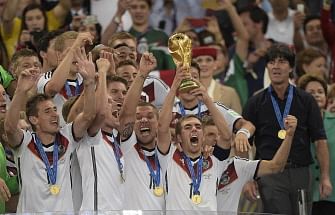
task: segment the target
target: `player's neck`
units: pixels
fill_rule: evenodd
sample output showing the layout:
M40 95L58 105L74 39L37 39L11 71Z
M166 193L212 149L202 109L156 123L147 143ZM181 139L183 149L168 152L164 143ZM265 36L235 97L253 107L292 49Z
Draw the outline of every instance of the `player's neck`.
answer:
M110 126L106 125L105 124L102 128L102 132L103 131L107 133L112 134L114 128Z
M190 158L190 159L194 161L201 156L201 151L197 152L190 152L184 151L185 155Z
M285 93L289 85L289 82L288 81L284 83L276 84L272 83L271 85L273 89L276 93L279 98L283 100L285 97Z
M181 102L184 108L189 109L191 109L197 106L198 105L198 101L199 100L195 99L191 101L186 101L182 99L181 98Z
M36 131L37 136L41 141L43 145L49 145L49 144L54 142L55 140L56 135L54 134L44 132L40 131Z
M138 140L136 141L140 144L141 148L147 151L153 151L151 150L155 149L156 145L156 140L151 141L153 142L147 143L142 143L142 142Z

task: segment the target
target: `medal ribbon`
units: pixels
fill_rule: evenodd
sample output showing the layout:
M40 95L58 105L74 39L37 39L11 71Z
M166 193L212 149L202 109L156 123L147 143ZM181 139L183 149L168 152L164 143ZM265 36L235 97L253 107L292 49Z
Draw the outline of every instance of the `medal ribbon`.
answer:
M283 119L286 118L289 113L290 108L292 103L293 97L293 86L291 85L289 85L289 91L285 106L283 115L282 115L278 104L276 100L272 94L273 88L272 90L271 84L268 89L269 93L271 97L272 103L276 116L278 122L282 130L283 128L284 130L284 123Z
M114 140L112 144L114 145L113 151L117 162L119 171L122 176L123 173L123 165L121 161L121 151L119 143L117 140L117 137L116 139L112 133L112 136Z
M72 95L72 91L71 91L68 81L65 82L65 86L66 94L68 97L68 98L74 96L76 96L80 94L80 88L78 79L76 79L75 94L76 95Z
M157 152L156 150L158 149L155 149L154 158L155 158L156 172L155 171L152 166L146 155L144 154L143 150L141 150L143 154L144 159L150 172L150 176L152 177L154 184L154 188L159 186L160 184L160 165L158 159Z
M50 182L52 185L56 184L57 177L57 173L58 155L58 136L57 134L54 142L53 155L53 162L52 167L51 167L45 151L44 150L41 141L36 134L35 132L33 135L34 141L34 142L38 150L44 164L45 164L48 178Z
M178 103L180 110L182 116L185 116L186 114L185 108L184 107L180 101ZM201 107L202 103L200 102L199 101L197 105L198 111L197 116L200 120L201 116Z
M200 194L199 190L201 182L202 174L203 161L203 157L201 156L197 164L197 177L195 174L190 158L188 157L183 153L184 160L186 161L187 167L189 171L192 181L193 191L193 195L198 195Z

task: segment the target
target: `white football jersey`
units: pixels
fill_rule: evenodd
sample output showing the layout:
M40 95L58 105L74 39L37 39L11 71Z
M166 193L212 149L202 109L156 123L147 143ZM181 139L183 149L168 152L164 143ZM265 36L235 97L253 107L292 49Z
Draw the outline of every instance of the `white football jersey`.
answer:
M62 115L62 109L64 104L71 95L75 95L76 88L77 82L72 80L68 80L69 87L70 87L71 94L69 97L67 94L65 86L61 89L61 91L54 96L53 101L55 104L57 108L57 113L59 114L60 120L60 125L61 127L65 125L66 123ZM50 80L54 71L49 71L41 76L37 83L37 93L45 93L45 87ZM83 89L83 79L82 77L78 72L77 76L79 91L81 93Z
M218 191L218 195L217 199L218 203L218 211L229 212L234 212L236 213L238 209L238 205L240 197L244 184L249 181L252 180L256 173L258 166L261 162L258 160L248 160L243 158L233 157L224 161L224 170L223 174L219 177Z
M154 185L151 177L150 176L150 172L144 159L143 153L145 154L153 167L156 171L156 167L153 154L154 155L155 151L149 151L142 149L136 138L135 132L134 131L129 139L121 144L121 148L124 154L126 167L125 170L125 175L126 179L125 184L125 210L153 210L162 211L165 207L164 195L158 197L154 195L153 190ZM163 186L163 181L164 175L160 171L160 185Z
M192 200L193 193L192 180L187 164L181 152L172 145L167 155L163 155L159 153L159 158L162 168L166 175L165 179L166 199L166 208L167 214L203 214L207 211L212 213L217 211L217 183L219 175L222 173L222 162L221 162L213 156L208 157L207 159L203 159L201 182L199 189L201 198L201 202L199 204L195 204ZM197 168L199 159L192 161L192 163L195 173ZM177 213L177 211L183 211L183 213Z
M124 183L121 179L117 161L114 152L115 148L114 144L120 144L115 141L114 137L117 137L117 131L112 135L100 130L95 137L88 141L88 144L81 144L77 150L77 154L81 170L82 177L83 199L81 207L81 211L101 211L122 210L124 201ZM120 161L124 172L124 159L122 151Z
M143 100L149 102L153 104L158 108L161 108L169 91L170 88L169 87L165 82L158 78L150 75L145 79L141 96L144 97Z
M56 195L51 194L49 180L47 175L46 166L40 156L37 148L35 145L32 133L28 131L24 131L24 136L21 144L18 148L14 150L15 161L17 165L18 169L19 182L21 190L17 209L17 213L36 212L52 212L65 211L69 212L73 211L71 184L70 173L70 157L80 142L75 142L72 132L72 123L61 128L58 134L59 138L59 147L58 145L59 152L56 185L60 185L60 192ZM53 155L53 144L48 147L43 146L44 150L45 150L50 164L52 165Z
M233 131L233 128L235 121L243 117L241 115L237 113L233 110L228 108L221 103L219 102L214 102L216 106L220 111L223 115L230 130ZM185 115L193 114L201 118L205 116L210 115L210 113L207 107L204 103L200 103L200 106L197 106L192 109L188 109L184 108ZM181 101L177 101L174 105L173 110L173 114L174 120L172 121L172 125L175 125L176 121L183 116L183 107L180 102Z

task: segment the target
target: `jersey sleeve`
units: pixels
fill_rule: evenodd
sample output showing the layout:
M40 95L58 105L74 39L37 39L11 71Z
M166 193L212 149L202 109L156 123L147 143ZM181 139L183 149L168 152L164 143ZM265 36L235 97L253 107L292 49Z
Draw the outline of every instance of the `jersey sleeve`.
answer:
M170 151L166 154L162 154L158 149L157 147L157 149L158 157L161 168L163 174L165 175L166 172L168 168L168 166L172 161L173 153L174 153L176 149L175 145L171 144L169 150Z
M50 71L42 75L39 79L37 83L37 93L45 93L45 88L46 84L50 81L52 74L52 72Z
M20 157L26 149L28 145L32 139L32 135L30 131L28 131L21 129L21 130L23 133L23 137L21 142L20 145L15 148L13 148L13 152L16 157Z
M225 119L229 129L232 131L233 131L234 124L238 119L242 118L242 116L233 110L228 108L221 103L219 102L215 102L215 103L217 107L223 115Z
M250 160L242 158L236 157L234 157L234 162L237 173L239 178L243 179L245 183L246 182L249 181L253 179L260 163L260 160Z

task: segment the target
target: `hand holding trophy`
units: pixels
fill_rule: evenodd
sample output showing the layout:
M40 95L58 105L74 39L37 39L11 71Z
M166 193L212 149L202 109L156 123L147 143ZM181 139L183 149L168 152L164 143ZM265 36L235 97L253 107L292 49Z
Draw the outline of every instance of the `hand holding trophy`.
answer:
M181 33L176 33L171 36L168 41L168 48L171 55L174 61L177 66L188 67L187 72L189 72L189 69L191 64L192 42L190 38L185 34ZM188 92L193 89L200 87L197 83L190 79L184 79L184 81L183 79L179 88L179 92Z

